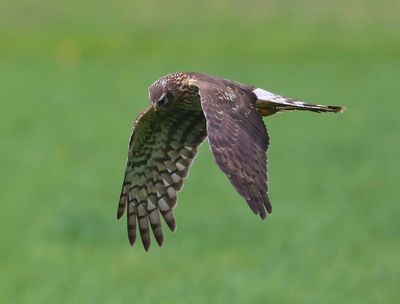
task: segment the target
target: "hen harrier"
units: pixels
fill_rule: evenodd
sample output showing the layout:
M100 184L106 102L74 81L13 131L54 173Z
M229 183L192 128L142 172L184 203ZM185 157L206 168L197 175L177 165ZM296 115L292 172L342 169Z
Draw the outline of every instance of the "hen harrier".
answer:
M171 230L174 231L176 227L172 210L177 202L177 192L181 190L199 146L208 135L209 146L216 162L238 192L247 202L252 211L263 219L273 211L268 195L267 176L267 159L266 155L269 139L262 117L283 111L302 110L317 112L344 112L344 107L311 104L278 95L259 88L232 81L190 72L192 73L172 73L161 78L150 86L149 91L150 106L136 119L130 139L127 164L117 214L118 219L122 216L127 206L127 225L129 241L133 245L136 238L136 226L138 225L143 245L146 251L150 248L150 225L157 242L161 247L163 240L163 236L160 218L160 213Z

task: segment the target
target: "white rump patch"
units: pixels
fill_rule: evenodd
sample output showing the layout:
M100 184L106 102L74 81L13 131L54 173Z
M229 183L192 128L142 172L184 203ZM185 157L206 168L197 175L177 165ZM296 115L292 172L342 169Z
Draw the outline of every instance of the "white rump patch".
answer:
M272 101L277 97L278 97L277 95L265 90L258 88L254 90L253 91L253 92L257 97L259 100Z
M282 104L285 105L292 106L297 103L295 102L291 98L287 98L270 92L259 88L253 90L253 92L257 97L258 100L267 101L274 103ZM301 102L300 106L303 104Z
M319 108L319 106L307 103L287 97L281 96L259 88L256 89L252 91L255 95L256 95L258 100L260 100L278 104L289 106L291 107L296 106L302 108L308 107L315 108Z

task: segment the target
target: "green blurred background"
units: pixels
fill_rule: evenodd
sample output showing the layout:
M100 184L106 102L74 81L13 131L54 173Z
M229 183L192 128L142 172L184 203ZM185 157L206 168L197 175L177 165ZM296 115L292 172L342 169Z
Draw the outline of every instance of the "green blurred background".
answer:
M399 299L400 273L399 141L400 1L210 1L1 1L0 5L0 130L1 134L0 217L0 303L7 303L195 303L394 303ZM162 75L180 70L199 71L259 86L278 93L318 103L345 105L349 110L343 115L319 115L311 113L286 113L265 119L271 138L269 157L270 195L275 211L264 223L254 216L212 160L207 144L203 145L180 197L176 212L178 231L173 234L165 228L166 241L162 249L154 246L146 254L139 243L131 249L127 241L125 221L116 222L117 204L127 152L127 144L133 120L147 104L147 87Z

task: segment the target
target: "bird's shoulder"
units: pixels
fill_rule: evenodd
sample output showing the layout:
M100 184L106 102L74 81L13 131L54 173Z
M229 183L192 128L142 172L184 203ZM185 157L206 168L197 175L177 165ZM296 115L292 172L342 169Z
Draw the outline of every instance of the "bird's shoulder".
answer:
M209 75L197 72L185 72L188 77L190 83L195 85L197 84L195 83L200 84L206 88L219 88L228 87L233 89L236 88L242 90L246 92L250 92L254 90L255 88L256 87L250 85L227 79Z

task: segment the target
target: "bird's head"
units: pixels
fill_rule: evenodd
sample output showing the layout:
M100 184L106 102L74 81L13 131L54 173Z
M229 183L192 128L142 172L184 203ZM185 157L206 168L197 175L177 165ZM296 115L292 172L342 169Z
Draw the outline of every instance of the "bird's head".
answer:
M152 105L156 111L169 106L178 101L183 91L184 75L183 73L172 73L161 78L152 84L148 89L149 93L149 100Z

